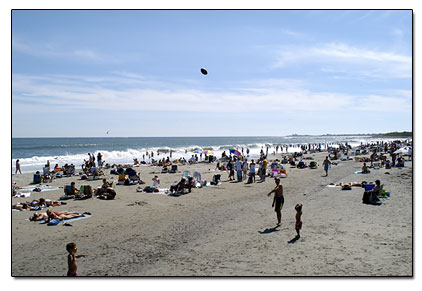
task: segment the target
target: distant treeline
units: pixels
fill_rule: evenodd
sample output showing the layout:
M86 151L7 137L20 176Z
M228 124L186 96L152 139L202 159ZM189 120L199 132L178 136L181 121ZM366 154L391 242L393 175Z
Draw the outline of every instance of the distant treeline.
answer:
M392 132L376 135L376 137L387 137L385 138L392 137L398 137L403 138L412 137L412 132L408 132L405 131L401 132Z

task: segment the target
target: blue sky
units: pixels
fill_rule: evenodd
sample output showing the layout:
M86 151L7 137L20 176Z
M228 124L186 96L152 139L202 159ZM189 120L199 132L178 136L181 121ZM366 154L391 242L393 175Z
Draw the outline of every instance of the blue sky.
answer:
M412 130L412 12L408 10L231 10L190 10L70 11L15 10L12 14L12 137L53 137L104 136L127 136L272 136L293 134L366 133ZM205 76L200 73L201 66L210 72Z

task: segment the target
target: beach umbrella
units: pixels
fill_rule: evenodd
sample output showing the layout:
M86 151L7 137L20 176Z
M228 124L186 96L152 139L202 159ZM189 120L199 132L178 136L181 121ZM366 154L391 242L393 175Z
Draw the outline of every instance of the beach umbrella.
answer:
M232 154L239 156L243 155L241 153L241 152L234 148L229 148L229 152Z
M195 154L201 154L202 152L202 151L198 149L193 152Z
M213 152L209 150L205 150L203 153L206 155L214 155L214 153Z

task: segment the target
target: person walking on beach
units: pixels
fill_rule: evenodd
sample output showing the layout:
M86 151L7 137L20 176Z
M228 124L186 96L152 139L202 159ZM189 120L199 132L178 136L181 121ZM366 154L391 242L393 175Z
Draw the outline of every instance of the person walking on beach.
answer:
M20 166L20 162L18 158L16 161L16 169L15 174L19 173L18 172L18 170L20 174L22 174Z
M275 205L275 211L277 215L278 224L277 225L278 227L281 223L281 215L282 217L281 211L283 207L284 202L283 189L282 185L280 185L280 180L279 178L275 178L274 180L276 184L276 186L272 191L267 194L268 198L272 193L274 193L274 197L272 205L273 208Z
M328 156L326 156L326 158L323 162L325 173L326 171L326 176L328 176L328 170L329 166L331 163L328 158Z
M66 245L66 249L69 253L68 258L68 269L67 276L69 277L73 277L78 276L77 271L77 264L76 259L79 258L83 257L87 257L89 255L84 254L80 255L76 255L77 249L77 247L75 243L69 243Z

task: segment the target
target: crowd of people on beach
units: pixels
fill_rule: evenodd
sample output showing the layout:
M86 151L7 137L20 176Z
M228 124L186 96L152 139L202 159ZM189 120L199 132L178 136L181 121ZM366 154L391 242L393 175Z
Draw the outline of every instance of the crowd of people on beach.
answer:
M134 168L145 165L161 168L161 173L178 173L178 166L191 165L198 163L216 163L215 169L216 173L210 182L202 181L201 173L195 171L192 177L188 171L184 171L179 182L169 187L168 195L191 193L193 188L220 185L223 172L227 174L227 181L248 184L255 183L258 176L258 182L265 182L266 177L274 177L275 187L268 195L274 194L272 205L276 213L278 228L281 224L282 210L285 203L283 189L280 178L287 177L286 165L302 169L306 168L317 169L317 162L311 157L305 157L306 154L326 151L327 155L322 163L326 177L330 167L341 161L353 160L362 163L362 174L368 174L373 169L403 167L405 162L404 155L399 150L404 147L409 148L405 153L410 161L412 158L412 142L405 142L398 140L390 142L378 142L363 144L353 149L349 144L326 145L316 144L298 145L299 151L289 152L290 145L278 145L273 147L273 154L283 153L281 160L277 159L269 160L269 147L262 148L258 158L249 158L249 148L227 153L223 151L220 158L214 155L210 155L194 154L187 160L183 157L176 159L172 159L172 150L169 156L158 159L159 151L154 159L154 151L147 152L143 155L140 163L137 157L133 159L133 164L119 165L105 163L99 151L96 156L88 152L88 159L83 162L79 174L82 179L93 180L104 175L104 170L110 169L110 173L118 176L117 181L108 182L106 178L102 179L102 185L96 189L92 189L91 185L82 185L78 189L74 181L64 187L64 195L59 201L42 198L13 204L12 209L23 211L28 210L38 211L47 207L46 213L36 212L28 219L32 221L62 221L85 216L90 213L66 212L58 212L54 211L50 208L67 204L64 200L71 199L81 200L95 197L106 200L113 200L116 196L116 185L125 185L146 184ZM365 204L379 205L382 185L379 179L372 183L364 182L354 183L339 183L343 190L350 190L350 187L356 186L365 188L362 199ZM63 176L71 176L76 174L75 166L66 164L60 167L57 163L52 171L48 160L41 174L38 170L34 175L34 183L39 184ZM69 253L68 259L69 265L68 276L77 276L77 271L76 259L86 255L76 255L76 246L69 243L66 247ZM297 235L288 243L293 243L299 239L302 226L302 203L297 203L294 207L296 212L294 229ZM159 192L162 186L159 176L155 173L151 181L152 185L136 189L150 193ZM21 172L19 158L16 162L16 174ZM149 163L145 163L145 157L151 158Z

